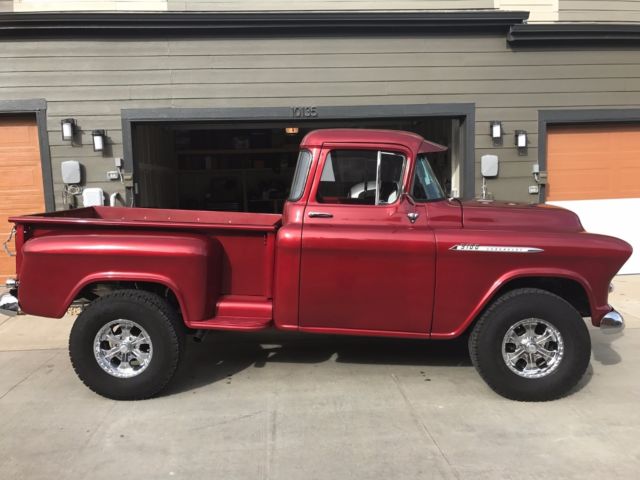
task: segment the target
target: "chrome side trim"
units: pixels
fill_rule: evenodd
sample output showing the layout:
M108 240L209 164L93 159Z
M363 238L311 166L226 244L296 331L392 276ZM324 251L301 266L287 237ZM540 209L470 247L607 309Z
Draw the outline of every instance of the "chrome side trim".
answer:
M457 251L489 252L496 253L536 253L543 252L543 249L535 247L513 246L494 246L490 245L468 244L456 244L450 248L450 250Z
M621 314L614 309L613 309L603 317L600 323L600 328L603 333L611 334L612 333L617 333L623 330L625 326L623 318Z

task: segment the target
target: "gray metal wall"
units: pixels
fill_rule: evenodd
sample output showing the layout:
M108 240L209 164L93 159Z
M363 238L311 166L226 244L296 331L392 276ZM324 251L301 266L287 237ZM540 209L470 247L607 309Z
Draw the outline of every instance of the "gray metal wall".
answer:
M92 151L90 130L104 127L113 143L112 156L122 156L121 109L171 107L243 107L266 106L411 104L472 102L476 104L476 161L484 153L497 153L501 160L500 178L490 181L489 188L498 198L529 201L536 199L527 192L532 164L537 162L537 125L538 109L640 107L640 50L509 50L503 36L400 38L239 39L128 41L5 41L0 44L0 99L45 98L48 102L48 127L57 202L60 196L60 161L79 158L86 167L89 186L102 186L109 193L119 186L105 180L105 172L113 168L112 160ZM82 147L74 147L60 139L60 119L73 116L84 130ZM490 120L502 120L507 133L502 147L493 147L488 133ZM525 156L517 155L512 134L517 129L528 130L531 146Z

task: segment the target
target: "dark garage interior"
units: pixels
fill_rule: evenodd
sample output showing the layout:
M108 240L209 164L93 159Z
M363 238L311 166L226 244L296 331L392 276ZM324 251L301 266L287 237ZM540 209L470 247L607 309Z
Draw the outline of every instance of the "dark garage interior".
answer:
M187 122L137 123L132 126L133 156L138 186L136 204L142 207L280 213L288 194L296 163L300 142L306 133L316 128L376 128L412 131L430 140L450 147L448 151L431 157L432 166L447 193L455 193L454 177L459 149L459 120L454 118L430 117L429 118L322 121L304 122L303 126L283 122L225 124L212 122Z

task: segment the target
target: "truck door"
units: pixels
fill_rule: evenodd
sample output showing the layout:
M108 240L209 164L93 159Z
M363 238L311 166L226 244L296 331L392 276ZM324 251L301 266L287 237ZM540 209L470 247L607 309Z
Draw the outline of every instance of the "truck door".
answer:
M354 333L396 332L401 333L429 333L431 324L435 276L435 245L434 234L428 225L425 206L412 204L400 195L409 182L409 153L396 146L385 148L360 146L331 146L323 148L316 177L304 215L301 259L299 324L301 330L330 332L350 330Z

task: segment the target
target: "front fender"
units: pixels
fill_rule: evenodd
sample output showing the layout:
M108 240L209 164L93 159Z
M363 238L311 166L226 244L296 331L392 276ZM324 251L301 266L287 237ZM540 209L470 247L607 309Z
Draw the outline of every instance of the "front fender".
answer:
M87 235L58 235L35 238L25 243L22 249L22 260L19 273L20 285L18 296L21 309L28 314L58 318L62 317L78 293L89 284L98 282L133 281L157 283L171 289L178 299L185 322L201 320L212 317L221 286L221 266L222 248L215 238L194 234L142 233L137 231L135 235L110 233Z
M627 243L615 238L581 232L577 233L550 232L506 231L463 229L438 232L438 255L436 264L437 278L431 334L433 338L454 338L464 332L477 316L494 297L496 292L509 281L524 277L564 278L573 280L582 286L589 301L593 325L598 325L601 319L610 309L608 302L608 288L610 281L631 254L631 248ZM523 253L506 250L484 251L476 249L458 249L453 246L473 244L506 247L534 247L536 251Z
M484 309L493 301L500 289L512 281L521 278L559 278L572 280L581 285L587 296L592 312L599 312L603 308L598 306L590 284L584 277L573 271L563 269L551 268L526 268L509 271L500 277L486 290L481 299L460 325L453 331L438 335L437 333L433 334L434 338L455 338L462 334L473 322Z

